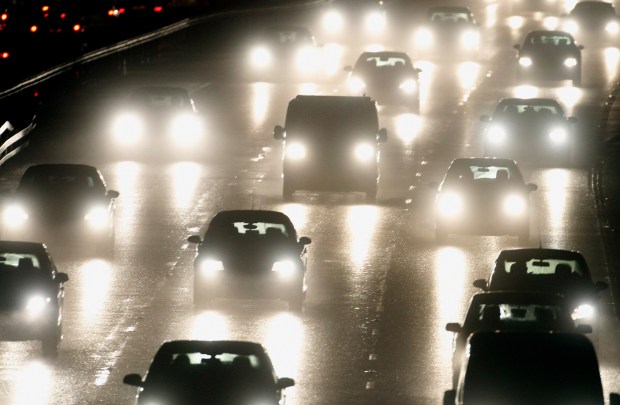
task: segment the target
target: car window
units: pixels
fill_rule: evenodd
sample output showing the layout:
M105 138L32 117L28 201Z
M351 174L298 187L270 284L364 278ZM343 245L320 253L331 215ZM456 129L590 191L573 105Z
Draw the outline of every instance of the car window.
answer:
M94 189L102 187L98 179L93 176L83 175L46 174L39 173L33 175L25 176L20 182L19 188L56 189L72 188L87 189Z
M405 66L408 64L406 59L403 57L389 57L371 56L364 59L364 64L373 67L394 67Z
M454 182L454 180L463 181L478 181L483 182L489 180L517 180L518 178L512 168L507 166L487 166L467 165L467 166L451 168L446 179Z
M270 42L280 44L282 45L300 43L306 43L311 41L311 36L307 33L298 31L290 30L286 31L267 31L264 38Z
M221 223L216 226L209 228L205 236L205 240L217 240L221 238L233 238L237 240L244 240L261 241L265 242L291 239L292 236L285 224L281 223L263 222L248 222L236 221L238 222Z
M533 45L542 46L569 46L574 44L573 40L570 36L559 34L541 34L539 35L530 35L526 43Z
M430 20L434 22L462 23L471 22L468 12L444 11L435 11L430 14Z
M485 303L480 303L471 307L466 318L465 327L470 330L505 328L532 327L538 326L551 328L559 325L564 321L562 308L556 305L538 304Z
M0 272L13 270L26 271L41 270L41 264L37 256L33 254L23 253L0 253Z
M531 259L525 263L525 270L527 274L534 275L557 274L556 275L560 276L564 275L569 276L584 277L584 272L578 261L574 260L558 259ZM523 266L522 262L512 261L507 260L499 264L498 269L508 274L515 274L520 271L523 272Z
M136 95L132 98L134 102L153 108L177 108L189 106L189 102L188 98L184 97L179 94L151 94L145 93Z
M546 104L544 105L520 104L514 104L503 104L499 106L496 111L496 114L522 114L526 115L529 113L541 113L541 115L548 114L555 115L553 116L561 115L559 108L555 106Z
M378 127L378 118L373 106L369 104L342 106L337 106L330 103L316 103L299 108L291 108L287 114L286 121L287 136L296 136L314 140L317 139L329 141L330 147L340 139L349 140L352 138L369 137L376 138Z

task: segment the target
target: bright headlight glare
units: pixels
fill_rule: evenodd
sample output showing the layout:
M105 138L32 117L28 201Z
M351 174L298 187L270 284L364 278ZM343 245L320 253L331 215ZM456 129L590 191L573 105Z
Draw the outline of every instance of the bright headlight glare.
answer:
M365 89L365 85L364 81L360 78L356 76L352 76L348 81L348 86L351 91L356 93L361 92Z
M38 295L29 298L26 305L26 311L31 314L38 314L42 312L46 307L49 302L51 302L51 299Z
M427 48L431 46L432 46L433 38L432 32L427 28L421 28L416 31L415 38L416 47L417 46L423 48Z
M573 320L576 320L591 319L594 317L595 313L595 309L593 305L584 303L585 304L581 304L576 308L575 308L571 316Z
M333 33L341 31L344 25L344 19L341 13L335 10L331 10L326 13L323 18L323 25L324 29L328 31Z
M463 202L462 197L458 194L451 192L445 192L447 193L442 193L438 199L438 203L437 207L440 215L450 218L456 217L462 213L463 207Z
M270 51L264 47L258 47L253 50L251 54L251 62L253 66L258 68L262 68L266 67L271 64L272 60L272 56Z
M288 277L292 276L295 272L296 268L295 263L291 260L282 260L274 262L272 267L272 271L280 274L281 276Z
M611 21L613 22L608 22L605 27L606 32L610 33L611 34L616 34L620 31L620 27L618 23L619 22Z
M474 31L466 31L460 36L461 45L463 48L471 50L472 49L476 49L479 45L479 40L480 40L478 32Z
M570 58L565 59L563 65L569 68L575 67L577 64L577 59L573 57L568 57Z
M368 14L365 19L365 25L367 30L374 33L382 31L384 28L386 23L384 14L378 11L375 11Z
M200 269L201 273L207 275L214 274L220 271L224 270L223 262L219 260L211 259L203 259L200 263Z
M363 161L368 161L372 160L375 155L375 151L373 147L369 144L365 143L361 143L363 144L358 144L355 149L355 155L358 160Z
M195 116L191 114L180 114L173 119L171 126L171 135L178 144L191 145L195 144L201 136L202 130L200 120Z
M563 28L565 32L566 31L574 35L577 33L578 29L578 24L573 20L569 20L563 24Z
M507 215L514 216L520 216L525 212L526 208L526 201L522 196L518 195L510 195L504 199L503 206L504 211Z
M291 143L286 146L286 157L287 157L293 160L300 160L306 157L306 150L303 144L299 143Z
M95 207L88 211L84 218L90 225L96 228L100 228L106 226L108 223L108 213L106 208L102 207Z
M142 136L143 130L143 126L142 122L138 116L133 114L125 114L118 116L114 123L113 132L114 134L121 142L131 144L129 143L133 143Z
M399 88L406 93L414 93L417 89L417 85L416 81L412 79L408 79L399 85Z
M494 125L489 128L487 135L488 140L494 143L499 143L504 141L506 137L506 133L503 127L502 127L498 125Z
M3 214L3 221L5 225L14 226L18 226L24 223L29 217L27 213L21 206L17 205L10 205L4 209Z
M523 67L530 67L533 63L532 59L528 57L520 57L518 61L519 64Z
M567 138L568 138L567 131L563 128L555 128L550 131L549 136L552 142L558 144L566 142Z
M296 60L297 68L302 71L309 72L317 70L318 66L318 57L317 53L315 49L309 46L305 46L300 49L297 53Z

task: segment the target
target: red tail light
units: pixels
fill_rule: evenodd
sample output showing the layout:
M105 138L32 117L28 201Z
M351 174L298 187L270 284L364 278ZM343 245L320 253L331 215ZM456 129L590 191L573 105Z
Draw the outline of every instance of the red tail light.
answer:
M39 29L38 28L36 25L34 25L30 27L30 32L34 33L35 32Z
M5 21L8 19L8 15L7 13L3 13L0 17L0 20Z
M125 13L125 8L120 8L119 11L120 15L121 14Z
M155 6L153 10L154 12L158 13L162 11L163 9L163 7L161 6Z
M1 55L2 59L8 59L10 55L9 52L5 52L7 51L4 52L3 51Z
M73 31L76 32L80 31L82 27L81 26L80 24L75 24L73 27Z
M42 7L42 11L45 12L49 11L49 6L45 5Z
M66 18L66 13L61 13L60 16L61 20L62 19Z

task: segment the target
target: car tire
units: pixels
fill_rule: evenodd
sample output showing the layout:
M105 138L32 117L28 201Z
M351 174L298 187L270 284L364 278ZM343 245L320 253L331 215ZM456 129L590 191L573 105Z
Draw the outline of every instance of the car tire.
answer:
M295 191L294 187L288 181L287 183L286 178L283 183L282 195L284 201L291 201L293 197L293 195Z
M41 347L43 356L48 357L55 357L58 355L58 351L59 345L62 339L62 325L58 325L46 334L46 335L41 341Z

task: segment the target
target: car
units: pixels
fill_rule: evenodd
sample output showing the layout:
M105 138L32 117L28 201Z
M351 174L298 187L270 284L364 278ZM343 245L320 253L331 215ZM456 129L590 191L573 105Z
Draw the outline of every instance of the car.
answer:
M510 159L482 157L471 158L458 158L453 160L439 186L434 182L430 183L430 187L437 190L435 205L435 238L438 243L446 243L450 234L517 235L521 244L529 242L530 198L530 193L538 188L532 183L526 184L517 163Z
M434 6L427 9L425 20L415 31L414 40L418 58L428 57L440 59L477 59L481 41L480 27L469 8L460 6Z
M539 82L550 81L571 80L574 86L581 85L582 68L581 51L585 47L576 43L572 35L568 32L557 30L535 30L529 32L521 45L515 43L514 47L517 51L516 62L517 82Z
M576 333L485 331L472 334L467 343L467 354L462 365L457 388L445 392L443 405L504 404L510 405L523 404L558 404L605 405L604 395L597 355L592 342L584 335ZM609 393L609 405L619 405L620 397L617 393Z
M570 164L575 135L574 126L577 122L576 117L566 117L562 106L553 98L505 98L499 101L492 116L483 115L479 118L486 126L484 132L484 156L510 158L550 166L566 166Z
M376 0L335 0L330 2L321 12L320 19L321 32L324 37L336 41L343 42L347 44L358 44L362 42L365 44L369 41L384 37L389 27L387 16L385 9L384 2Z
M297 237L297 233L290 219L282 212L266 210L230 210L218 212L211 220L203 238L197 235L189 236L188 241L197 245L193 268L194 274L194 304L200 307L217 298L269 298L287 301L292 311L302 311L307 288L306 280L307 246L312 241L307 237Z
M584 324L576 325L571 316L571 309L562 295L558 294L523 291L495 291L475 294L470 301L463 325L456 323L446 323L446 330L454 334L452 363L453 371L453 387L456 388L461 365L465 350L468 337L473 333L481 331L527 331L589 333L593 330L590 325Z
M22 341L37 340L41 341L42 352L46 356L56 356L63 336L62 330L63 318L64 285L69 279L68 274L58 271L45 245L41 243L1 240L0 245L0 311L0 340L9 341Z
M304 26L286 25L268 26L264 31L259 41L252 46L249 55L249 62L251 74L260 79L266 78L278 81L288 78L303 78L314 77L320 72L322 65L322 53L321 46L317 43L314 35L309 28Z
M274 138L283 141L283 199L290 202L296 190L335 191L359 191L364 192L368 201L375 201L377 194L379 177L380 143L387 142L387 131L383 128L379 129L376 101L367 96L314 96L298 95L289 102L286 115L285 126L276 125L274 129Z
M114 145L122 151L126 151L134 155L142 151L147 151L150 156L154 152L167 155L176 151L185 154L204 148L205 126L203 118L198 112L194 102L185 88L173 86L142 86L133 90L128 100L116 109L111 131L114 138Z
M377 52L363 52L353 66L346 66L344 70L349 72L347 83L350 95L357 96L369 96L376 100L378 104L387 105L402 105L418 113L420 104L419 85L419 77L420 69L414 67L409 56L405 52L385 51Z
M124 384L139 387L136 397L135 405L160 404L212 404L235 405L250 404L283 405L286 399L285 389L296 384L292 378L277 376L268 354L264 347L258 343L247 341L218 340L214 341L188 340L173 340L164 342L156 352L144 378L137 374L127 374L123 379Z
M514 290L519 291L537 291L559 293L565 296L571 309L571 315L575 320L590 323L595 319L601 292L608 288L607 283L600 281L594 282L587 263L583 255L577 251L561 249L541 248L503 249L497 257L489 280L479 279L474 282L474 286L486 291Z
M86 244L99 252L109 253L113 247L115 231L115 200L119 195L118 191L108 190L101 172L93 166L81 164L61 163L48 163L29 166L23 174L15 190L5 201L2 218L2 238L46 243L51 248L56 244L68 241L72 244Z
M601 43L615 43L620 37L620 26L618 16L613 3L596 0L583 0L576 3L569 13L562 15L562 29L570 33L574 36L585 39L592 39L592 44Z

